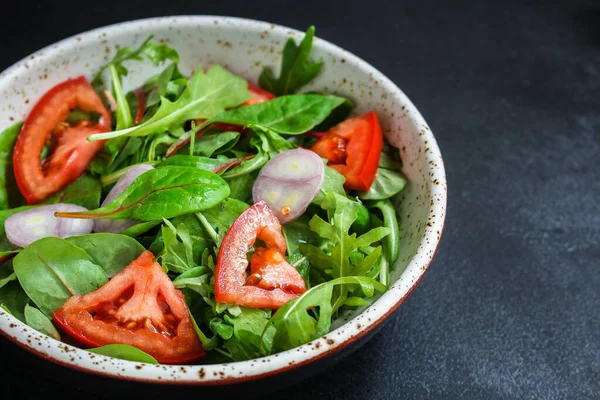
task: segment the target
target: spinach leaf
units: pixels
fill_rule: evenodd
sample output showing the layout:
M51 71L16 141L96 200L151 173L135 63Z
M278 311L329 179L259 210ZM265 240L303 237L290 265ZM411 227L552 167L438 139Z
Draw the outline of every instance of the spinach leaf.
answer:
M312 94L298 94L282 96L266 102L235 108L215 116L200 126L206 126L216 122L228 123L245 126L253 130L272 131L282 134L296 135L309 131L324 120L333 110L344 103L346 99L336 96Z
M306 213L298 218L289 222L283 224L283 232L286 240L288 253L293 254L300 252L300 247L302 244L317 243L320 241L319 235L312 231L309 226L310 217Z
M99 207L102 189L100 181L96 178L88 174L84 174L74 182L69 185L56 194L44 201L43 204L47 204L66 203L79 205L88 209L93 209Z
M162 222L159 220L152 221L142 222L129 227L119 234L128 236L134 238L139 236L147 232Z
M270 68L264 68L259 78L259 83L260 87L278 96L294 93L300 88L315 78L319 74L324 62L309 63L308 60L312 47L315 30L314 26L310 26L307 31L299 47L292 38L288 39L283 50L280 77L276 80Z
M0 288L0 304L4 310L7 310L12 315L24 323L25 321L24 309L29 300L29 298L21 286L18 281L12 281Z
M308 261L307 257L299 253L292 253L287 259L288 263L294 267L299 272L303 279L305 283L307 288L310 288L310 264Z
M209 306L215 306L214 295L214 287L210 281L213 274L210 268L206 266L198 266L190 269L182 273L173 280L173 283L176 288L181 289L186 288L199 294Z
M50 317L52 312L59 308L67 300L74 295L82 295L97 289L108 281L106 274L102 268L94 262L92 258L83 250L65 240L54 237L47 237L33 243L19 253L13 260L13 268L21 285L27 294L46 316Z
M225 235L233 223L249 206L245 203L235 199L229 198L214 207L197 214L200 220L204 223L203 218L209 226L205 226L205 228L212 228L215 236L214 239L216 245L219 246Z
M209 135L203 135L196 139L193 150L193 154L199 156L211 157L214 154L221 154L233 148L240 138L240 132L228 131L226 132L222 132Z
M402 191L406 185L407 181L402 176L399 172L394 171L382 168L378 168L375 179L369 190L365 192L360 192L358 195L359 198L365 200L381 200L390 198Z
M350 115L352 111L354 105L352 101L346 98L342 104L335 108L327 118L313 129L314 131L321 132L325 132L331 128L347 119Z
M7 209L24 203L23 198L18 188L15 180L12 162L13 160L13 149L21 129L23 123L19 122L4 130L0 135L0 210Z
M400 250L400 233L396 210L390 199L374 202L369 208L376 208L380 210L383 216L383 225L388 228L390 232L390 234L383 238L382 243L383 241L384 252L386 259L391 266L398 259Z
M333 312L332 297L335 286L345 287L349 285L359 285L365 297L372 297L375 291L384 292L387 288L371 278L360 276L346 276L323 283L312 288L299 297L290 301L276 311L263 332L263 341L266 336L269 342L263 342L263 347L269 354L290 349L308 342L326 334L330 329ZM272 339L272 347L267 346ZM314 312L318 307L318 313Z
M135 362L141 362L151 364L159 364L155 358L139 349L133 346L122 344L110 344L104 346L86 350L92 353Z
M270 318L270 312L264 310L247 308L240 307L241 313L235 317L225 313L224 318L225 322L233 327L233 335L230 339L225 341L223 345L231 354L231 358L235 361L240 361L257 358L263 355L261 352L262 334Z
M26 211L27 210L36 207L34 206L23 206L21 207L3 210L0 210L0 251L11 251L13 247L8 240L5 233L5 221L11 216L22 211Z
M118 137L126 135L131 136L146 136L151 134L162 133L174 127L182 126L187 120L207 119L211 118L228 108L235 107L250 97L245 80L231 73L216 64L205 74L199 67L190 79L190 83L178 99L172 102L163 97L159 108L153 116L138 126L122 130L92 135L87 139L92 140L100 140Z
M216 174L196 168L169 166L165 166L148 171L141 175L124 191L114 200L105 206L91 211L72 213L56 213L58 217L131 219L141 221L158 220L164 218L171 218L181 215L205 210L216 205L229 195L230 189L226 182Z
M60 336L58 332L52 323L50 319L43 314L40 310L27 304L26 303L24 310L25 323L34 329L51 337L55 339L61 341Z
M65 239L70 243L84 250L93 260L98 265L102 267L109 278L114 276L142 254L146 250L139 242L132 238L123 234L101 233L94 233L85 235L70 237Z
M124 76L128 75L128 71L122 64L126 61L133 60L142 61L144 56L156 65L169 59L175 62L179 62L179 56L177 51L165 44L160 44L152 42L151 41L153 37L151 34L135 51L128 47L120 48L110 62L99 70L92 80L92 85L95 87L103 85L102 74L105 69L113 66L118 74Z
M10 282L16 280L16 274L15 274L12 266L12 262L10 260L0 264L0 289L6 285Z
M321 187L319 191L315 197L312 202L320 206L329 190L336 193L341 195L345 195L345 190L343 186L345 182L345 177L331 167L325 166L324 173L324 179Z
M164 160L158 165L159 167L172 165L197 168L213 172L218 173L233 165L239 165L245 162L246 158L228 158L222 155L219 155L215 158L187 155L174 155ZM232 191L235 188L231 187Z
M247 203L252 202L252 192L255 181L258 175L258 171L252 171L247 174L243 175L239 175L235 177L227 179L231 189L231 193L229 197L230 198L236 199Z

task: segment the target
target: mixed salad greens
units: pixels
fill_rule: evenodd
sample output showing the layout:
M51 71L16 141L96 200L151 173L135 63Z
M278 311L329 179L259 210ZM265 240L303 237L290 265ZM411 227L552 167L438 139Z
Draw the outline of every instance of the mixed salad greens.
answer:
M180 363L248 360L292 348L326 334L339 312L368 305L376 292L384 292L389 284L389 270L400 253L397 215L390 199L407 184L400 173L401 161L384 139L375 111L349 119L353 103L347 98L316 92L296 94L319 74L324 64L309 61L314 32L311 26L300 44L291 39L285 44L279 77L265 67L256 87L217 64L206 70L199 67L188 77L179 70L177 50L149 38L137 49L123 47L89 82L82 76L56 85L38 101L24 123L15 124L0 134L0 305L5 311L48 336L88 348L93 352L143 362ZM147 61L165 68L137 89L125 92L121 80L128 74L127 64ZM110 75L110 90L105 89L104 75Z

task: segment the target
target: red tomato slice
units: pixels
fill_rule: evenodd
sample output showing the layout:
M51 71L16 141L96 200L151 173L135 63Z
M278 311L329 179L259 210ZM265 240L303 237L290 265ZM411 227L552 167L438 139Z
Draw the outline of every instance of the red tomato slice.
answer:
M383 138L379 121L376 113L372 111L359 117L346 120L326 132L324 136L315 143L311 149L322 157L329 160L328 165L342 174L346 179L345 188L362 191L368 191L375 178L383 145Z
M138 103L138 107L134 122L135 125L138 125L142 120L144 115L146 102L146 97L144 92L143 87L137 89L133 92L136 98Z
M248 89L252 97L240 105L249 105L256 104L271 100L277 97L273 94L249 83L248 84Z
M111 116L99 97L83 76L60 83L47 92L37 103L25 121L17 140L14 150L13 159L15 178L21 192L29 204L38 203L74 181L82 174L95 155L104 146L104 141L87 142L86 138L92 134L110 131L111 125ZM93 125L87 120L72 127L64 122L71 111L77 108L86 111L93 111L100 114L99 124ZM40 156L44 147L50 141L53 149L50 156L42 163Z
M215 293L217 302L237 305L254 308L276 309L305 292L307 287L298 271L285 260L286 243L281 231L281 224L271 210L264 201L260 201L249 208L237 218L226 235L220 247L215 275ZM263 241L268 248L257 247L251 259L251 275L247 277L247 254L250 246L254 244L257 238Z
M83 344L94 347L110 344L126 344L134 346L151 355L161 363L170 364L186 363L202 357L205 353L196 333L183 295L173 284L159 264L155 262L152 252L146 251L103 286L95 291L82 296L75 295L53 313L53 319L65 332Z

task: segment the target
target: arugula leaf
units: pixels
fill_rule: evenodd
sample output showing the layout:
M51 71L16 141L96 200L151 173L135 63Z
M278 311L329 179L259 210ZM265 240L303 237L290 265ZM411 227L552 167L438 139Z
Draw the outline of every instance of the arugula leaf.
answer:
M88 140L100 140L114 138L122 136L146 136L151 134L162 133L172 128L182 126L187 120L207 119L211 118L228 108L235 107L250 97L245 80L231 73L220 66L215 65L205 74L199 67L190 80L189 84L177 100L171 101L164 97L161 98L160 106L154 115L146 121L139 125L131 128L110 132L91 135Z
M161 73L150 78L144 83L144 91L148 93L146 97L146 108L151 116L155 113L150 111L161 103L161 98L165 97L171 101L175 101L185 89L188 82L186 77L180 72L176 63L173 63L166 67Z
M184 223L180 224L176 227L168 220L164 219L164 224L162 228L162 235L164 243L163 251L158 256L161 261L161 265L165 268L176 273L182 273L195 267L193 252L193 246L189 231Z
M122 234L102 233L94 233L90 234L70 237L66 239L68 242L82 249L92 258L94 262L102 267L106 273L107 277L112 277L118 273L143 253L145 249L138 241L128 236Z
M358 251L380 240L390 233L390 229L385 227L377 227L358 237L353 233L349 233L351 226L357 219L361 204L329 190L327 196L323 199L321 207L327 211L329 223L325 221L320 217L314 214L309 223L310 229L329 241L324 248L311 245L304 245L300 247L311 263L321 268L329 275L336 278L357 274L358 269L363 270L368 268L364 265L359 264L360 268L353 264L351 258L354 251ZM334 312L338 309L346 299L347 293L343 286L335 295ZM368 262L373 261L370 257Z
M93 209L99 207L102 189L100 181L89 174L85 174L56 194L46 199L42 204L47 204L66 203L79 205L88 209Z
M230 194L230 189L226 182L216 174L196 168L165 166L148 171L141 175L124 191L115 199L105 206L91 211L71 213L56 213L57 217L80 218L98 218L131 219L141 221L148 221L175 217L181 215L205 210L216 205Z
M204 223L210 225L204 228L211 228L216 236L213 239L218 247L233 223L249 206L243 202L232 198L228 198L214 207L197 214L198 218Z
M92 353L106 356L130 361L141 362L151 364L159 364L155 358L139 349L133 346L122 344L111 344L86 350Z
M236 316L225 314L223 320L233 327L233 335L230 339L225 341L223 345L231 354L231 358L235 361L242 361L262 356L261 351L263 332L270 319L270 312L265 310L240 307L241 313Z
M156 65L169 59L176 63L180 60L177 51L165 44L158 44L151 41L153 37L151 34L137 49L133 50L129 47L124 47L119 49L111 61L97 72L92 81L92 86L97 87L103 85L102 74L106 68L113 66L118 74L124 76L128 75L128 70L122 64L126 61L133 60L142 61L144 56Z
M383 238L384 253L387 260L390 265L393 265L396 260L398 259L400 250L400 233L396 211L392 202L388 199L373 203L369 208L376 208L380 210L383 217L383 225L390 230L390 234Z
M52 312L56 310L73 295L82 295L97 289L108 281L106 273L85 251L63 239L48 236L33 243L21 251L13 260L13 268L21 285L27 294L45 315L50 317Z
M259 78L259 86L264 89L278 96L293 93L316 77L320 72L324 62L309 63L308 60L312 47L315 30L315 26L310 26L307 31L299 47L292 38L288 39L283 50L280 77L276 80L270 68L264 68Z
M23 203L23 198L17 186L14 176L12 163L13 159L13 149L21 129L23 123L19 122L4 130L0 135L0 210L10 208Z
M276 311L263 332L262 350L267 353L273 353L290 349L308 342L324 335L329 331L334 310L332 303L332 298L335 286L340 286L347 289L347 285L359 285L365 297L373 297L375 290L383 292L387 289L374 279L362 276L345 276L318 285L308 290L299 297L290 301ZM350 300L351 304L356 300ZM268 345L272 340L272 346Z
M44 315L41 311L34 307L32 307L26 304L24 310L25 323L34 329L51 337L55 339L60 341L60 335L54 326L49 318Z
M369 190L365 192L359 192L358 197L363 200L380 200L387 199L394 196L404 189L407 182L400 173L392 170L382 168L378 168L376 174L375 179Z

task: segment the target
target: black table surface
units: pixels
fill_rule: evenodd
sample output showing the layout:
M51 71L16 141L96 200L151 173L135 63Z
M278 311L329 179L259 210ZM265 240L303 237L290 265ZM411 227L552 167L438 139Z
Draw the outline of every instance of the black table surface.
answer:
M431 399L599 399L600 391L600 3L572 1L558 2L482 2L384 1L354 2L298 1L288 5L281 1L145 1L130 2L56 2L23 4L20 12L5 10L0 27L0 68L5 68L39 48L76 33L107 24L145 17L181 14L230 15L264 20L304 30L310 24L316 25L318 35L362 57L392 79L410 97L428 121L444 155L449 185L449 201L445 233L436 259L420 285L388 323L368 344L338 365L273 395L288 399L321 398L357 399L384 398ZM2 398L42 398L54 393L63 398L99 399L118 394L122 385L50 364L0 339L0 374ZM132 386L127 393L145 398L156 398L153 386Z

